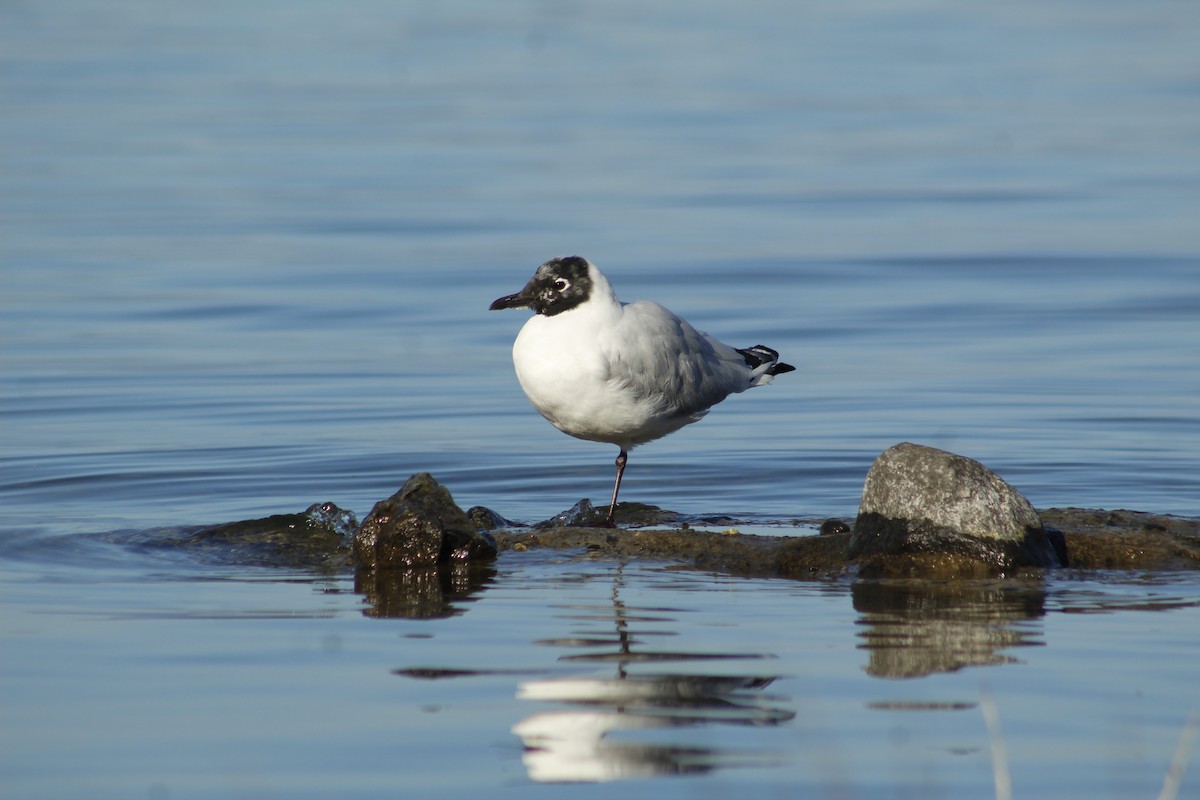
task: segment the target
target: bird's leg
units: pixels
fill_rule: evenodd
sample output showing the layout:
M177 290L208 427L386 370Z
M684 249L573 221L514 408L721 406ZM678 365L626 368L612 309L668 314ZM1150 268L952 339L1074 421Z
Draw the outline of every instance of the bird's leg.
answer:
M627 452L622 448L616 460L616 478L611 503L606 519L606 523L608 527L615 527L614 517L618 494L623 474L627 461Z

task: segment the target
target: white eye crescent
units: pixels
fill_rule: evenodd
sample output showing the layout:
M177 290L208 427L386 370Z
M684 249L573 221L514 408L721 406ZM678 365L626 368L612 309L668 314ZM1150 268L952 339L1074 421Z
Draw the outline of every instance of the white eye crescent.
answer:
M554 282L554 286L557 291L562 292L566 291L570 287L570 283L566 279L559 277Z

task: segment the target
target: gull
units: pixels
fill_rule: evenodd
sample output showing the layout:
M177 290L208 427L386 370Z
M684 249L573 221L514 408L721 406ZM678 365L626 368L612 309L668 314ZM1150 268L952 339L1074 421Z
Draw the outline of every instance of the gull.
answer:
M623 474L631 448L660 438L704 417L713 406L732 394L771 382L774 376L796 369L780 361L778 352L762 345L737 350L702 332L659 304L646 301L620 302L605 275L593 264L578 255L546 260L520 292L495 299L489 310L527 308L536 313L522 327L513 345L513 360L518 381L533 407L558 429L576 438L617 445L620 451L616 461L616 478L605 524L612 527Z

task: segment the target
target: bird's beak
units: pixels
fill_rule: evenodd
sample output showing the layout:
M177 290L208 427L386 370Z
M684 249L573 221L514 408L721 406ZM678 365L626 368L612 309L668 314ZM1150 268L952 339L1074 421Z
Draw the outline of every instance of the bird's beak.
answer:
M527 307L530 303L523 291L518 293L513 294L499 298L491 303L489 310L498 310Z

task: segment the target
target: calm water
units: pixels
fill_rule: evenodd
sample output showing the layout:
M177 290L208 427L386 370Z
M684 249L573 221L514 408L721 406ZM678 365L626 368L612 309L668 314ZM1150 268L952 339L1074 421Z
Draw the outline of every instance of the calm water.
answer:
M485 789L524 795L536 782L625 779L654 794L849 797L992 796L991 743L980 706L996 705L1017 797L1155 797L1197 691L1200 586L1194 576L1059 575L1035 586L984 585L948 595L918 587L740 581L562 554L503 558L487 583L452 601L453 616L416 620L372 617L349 577L250 570L136 551L130 531L267 516L328 499L362 514L417 470L432 471L461 501L530 522L609 491L614 451L559 435L526 405L507 355L523 314L485 311L549 256L579 252L602 265L623 298L655 298L731 344L775 346L799 371L724 404L702 423L632 454L623 499L765 522L853 515L870 460L896 441L919 441L984 460L1041 507L1071 505L1200 515L1200 98L1195 55L1200 8L1186 3L841 4L361 2L168 3L67 0L0 8L0 708L0 788L5 797L454 796ZM574 790L611 798L630 791L618 783Z

